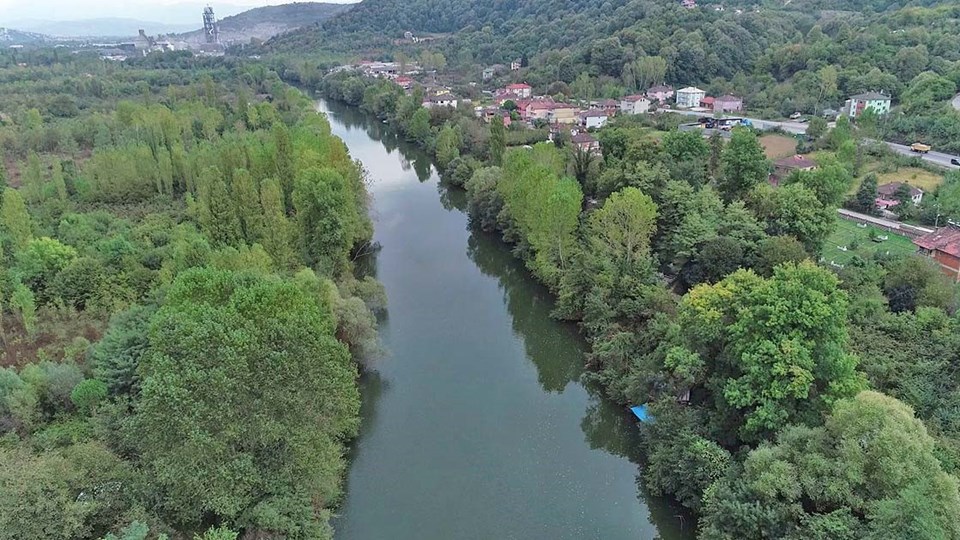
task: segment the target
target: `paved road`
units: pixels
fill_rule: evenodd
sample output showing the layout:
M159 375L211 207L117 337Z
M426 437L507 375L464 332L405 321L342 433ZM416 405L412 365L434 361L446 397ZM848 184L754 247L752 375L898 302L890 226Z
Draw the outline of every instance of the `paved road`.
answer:
M910 150L909 146L891 142L884 142L888 147L895 152L906 156L917 157L932 164L948 169L960 169L960 166L950 163L954 159L960 162L960 156L933 151L923 154L918 154ZM808 124L789 121L781 122L761 119L748 118L755 128L763 130L779 127L787 133L796 134L805 134ZM683 115L700 117L705 116L710 116L709 112L703 111L675 110L671 109L660 109L660 112L671 112ZM832 127L836 124L831 122L828 127Z
M951 163L951 160L955 160L960 161L960 156L952 155L934 151L931 151L926 154L919 154L912 152L908 146L890 142L886 142L887 146L897 153L908 156L919 157L925 161L949 169L960 169L960 167Z
M960 110L960 94L958 94L953 98L951 103L954 109L959 110Z

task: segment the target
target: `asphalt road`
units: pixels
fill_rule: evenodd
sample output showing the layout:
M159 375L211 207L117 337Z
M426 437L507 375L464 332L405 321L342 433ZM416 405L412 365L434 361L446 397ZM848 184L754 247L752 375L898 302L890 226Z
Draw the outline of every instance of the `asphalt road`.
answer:
M951 163L952 158L960 162L960 156L933 151L923 154L912 152L908 146L891 142L884 142L890 149L900 154L913 157L918 157L925 161L943 168L954 170L960 167ZM748 118L755 128L763 130L776 128L778 127L787 133L796 134L805 134L807 127L806 123L787 121L782 122L750 118ZM671 112L683 115L696 117L711 116L708 111L699 111L660 109L661 112ZM830 128L835 124L830 123Z

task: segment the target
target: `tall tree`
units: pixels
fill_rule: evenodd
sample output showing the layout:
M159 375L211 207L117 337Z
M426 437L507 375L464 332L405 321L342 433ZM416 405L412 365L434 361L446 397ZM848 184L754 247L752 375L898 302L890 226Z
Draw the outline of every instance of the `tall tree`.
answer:
M719 190L725 202L740 200L756 186L766 180L769 174L769 164L755 133L750 128L734 128L730 141L722 153L722 176L718 184Z
M201 174L199 181L199 187L200 223L205 233L215 245L235 245L242 240L242 232L239 220L225 180L218 168L208 167Z
M260 201L263 214L263 227L261 239L265 248L280 268L289 268L299 261L294 248L297 233L296 229L286 216L283 199L283 193L278 181L271 178L262 181L260 189Z
M263 225L263 215L260 205L258 190L252 175L245 168L235 171L231 188L235 208L235 212L239 220L242 236L248 244L259 242Z
M7 188L4 192L2 203L0 207L0 216L4 229L13 241L14 245L18 248L26 246L32 236L32 226L31 219L24 202L18 190Z
M503 155L506 148L506 135L502 117L496 116L491 122L489 143L491 162L496 166L501 166L503 159Z

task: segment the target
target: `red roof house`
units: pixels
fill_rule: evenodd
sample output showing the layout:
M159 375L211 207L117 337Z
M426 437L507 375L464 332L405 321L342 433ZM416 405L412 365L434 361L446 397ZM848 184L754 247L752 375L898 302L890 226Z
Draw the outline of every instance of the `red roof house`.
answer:
M530 98L532 94L532 87L524 83L519 83L515 84L511 84L506 86L506 92L514 94L521 98Z
M700 100L700 107L708 108L712 110L714 107L715 98L710 96L706 96Z
M960 282L960 225L951 224L913 240L921 253L935 260L940 266L943 271L955 281Z

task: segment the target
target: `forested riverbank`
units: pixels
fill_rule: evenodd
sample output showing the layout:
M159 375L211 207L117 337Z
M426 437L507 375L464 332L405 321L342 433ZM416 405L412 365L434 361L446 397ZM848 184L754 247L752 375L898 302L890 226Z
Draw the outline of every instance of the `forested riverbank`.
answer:
M769 165L753 132L736 129L729 143L684 132L653 133L646 121L621 120L598 133L603 155L578 150L563 141L508 148L509 131L496 121L487 129L467 111L421 108L416 92L408 96L392 83L333 75L320 84L325 95L352 103L396 125L408 138L433 153L447 183L465 186L474 225L501 233L530 271L558 297L557 317L578 321L591 344L590 377L602 382L610 396L624 404L649 403L657 422L643 427L647 464L644 475L650 490L670 494L699 514L702 538L890 538L923 529L933 537L960 538L957 478L960 432L953 412L960 394L953 370L958 361L956 291L929 261L911 256L856 259L838 272L815 264L852 181L860 143L845 123L825 136L816 171L795 173L774 187L766 183Z
M0 223L3 365L0 369L0 539L235 538L327 538L333 534L327 519L340 497L346 443L357 434L359 420L358 364L379 354L374 313L385 308L383 289L375 280L353 277L353 260L373 247L364 172L306 97L263 67L224 60L203 60L175 53L114 65L89 56L10 51L25 68L0 61L0 120L2 199Z

